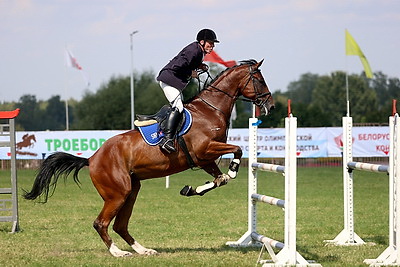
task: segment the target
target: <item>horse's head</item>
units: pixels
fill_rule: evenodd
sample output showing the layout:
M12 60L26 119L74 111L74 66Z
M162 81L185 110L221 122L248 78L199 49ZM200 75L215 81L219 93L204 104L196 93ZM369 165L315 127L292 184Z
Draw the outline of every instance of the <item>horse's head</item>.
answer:
M268 114L275 107L274 104L273 98L259 68L262 65L263 61L257 62L254 60L243 61L241 66L238 67L244 71L248 73L244 76L239 84L239 88L241 93L244 97L250 99L256 106L260 107L263 114Z

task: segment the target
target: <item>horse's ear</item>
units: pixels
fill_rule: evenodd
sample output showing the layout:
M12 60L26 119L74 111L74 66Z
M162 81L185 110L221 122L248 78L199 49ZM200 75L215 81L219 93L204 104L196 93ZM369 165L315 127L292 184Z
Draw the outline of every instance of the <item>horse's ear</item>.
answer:
M256 64L256 67L259 68L262 64L264 60L263 58L261 61Z

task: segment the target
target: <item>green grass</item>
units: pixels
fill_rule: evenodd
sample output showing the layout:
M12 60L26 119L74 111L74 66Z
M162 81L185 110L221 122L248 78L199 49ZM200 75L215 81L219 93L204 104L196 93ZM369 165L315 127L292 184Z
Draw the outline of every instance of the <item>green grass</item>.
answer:
M46 204L40 204L19 198L19 209L21 232L10 235L11 223L0 222L0 266L256 266L260 248L231 248L224 245L228 241L235 241L247 231L247 169L242 168L236 180L201 197L183 197L179 195L180 189L186 184L197 186L211 179L204 171L188 171L172 176L169 189L165 189L165 179L156 179L144 181L129 225L132 235L143 245L161 252L156 256L140 256L135 253L133 257L123 258L115 258L110 255L91 224L97 216L103 204L91 182L86 169L80 172L81 190L69 179L64 183L60 180L55 193ZM367 258L376 258L388 245L388 180L387 175L356 171L354 184L355 206L355 231L364 241L377 243L374 245L342 247L338 246L325 246L323 240L332 239L343 229L343 190L341 168L298 168L297 215L297 249L304 258L314 260L324 266L365 266L362 261ZM258 208L258 233L283 241L283 213L279 208L260 204ZM263 172L259 174L258 193L284 198L284 179L281 175ZM20 170L18 174L19 194L23 194L21 188L30 189L34 178L34 171ZM129 246L110 229L113 239L121 249L131 250ZM9 171L0 171L0 187L5 187L9 179Z

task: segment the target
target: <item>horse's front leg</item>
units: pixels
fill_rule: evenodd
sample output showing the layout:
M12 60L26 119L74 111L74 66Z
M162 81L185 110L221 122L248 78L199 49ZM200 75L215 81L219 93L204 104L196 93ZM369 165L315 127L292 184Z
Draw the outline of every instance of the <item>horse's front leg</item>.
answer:
M210 146L214 149L208 151L210 151L208 155L217 155L219 156L224 154L233 153L234 157L229 166L228 174L222 173L214 161L201 167L214 178L213 182L206 182L205 184L194 189L190 186L186 186L181 190L181 194L186 196L201 195L201 196L210 191L216 188L227 184L229 180L236 178L239 168L242 155L242 151L240 147L223 143L219 143L215 142L214 146ZM222 150L226 153L221 153Z
M230 179L229 175L222 173L218 167L215 163L216 162L212 162L207 165L201 167L208 173L214 177L214 179L212 182L208 181L203 185L199 186L195 188L189 185L186 185L180 192L181 195L187 196L191 196L198 195L202 196L206 193L220 186L227 184L228 180Z
M234 157L229 166L229 170L227 174L231 179L232 179L236 178L239 168L242 156L242 150L239 146L218 142L210 142L209 146L208 147L206 156L214 158L227 154L232 153L234 154ZM206 170L210 174L215 177L217 177L212 174L212 171L210 172Z
M238 148L239 148L237 152L235 154L234 152L234 157L229 166L229 168L228 175L231 177L229 178L235 179L239 170L242 155L242 151L239 146Z

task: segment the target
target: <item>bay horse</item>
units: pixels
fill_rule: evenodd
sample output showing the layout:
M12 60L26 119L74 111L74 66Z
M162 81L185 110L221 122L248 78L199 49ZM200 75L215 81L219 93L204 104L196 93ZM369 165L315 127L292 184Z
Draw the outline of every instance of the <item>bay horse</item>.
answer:
M169 154L164 152L157 146L150 146L144 142L138 130L131 130L108 139L90 158L84 158L61 152L56 152L45 159L40 167L31 190L24 193L24 198L29 200L42 199L45 203L54 191L59 177L66 177L73 171L74 181L79 184L78 173L84 166L89 166L89 173L93 184L104 201L104 206L93 224L98 233L112 255L116 257L131 256L131 252L120 250L115 244L108 233L108 227L114 218L113 230L117 233L139 254L148 255L156 254L157 251L142 246L128 233L128 225L137 196L141 186L141 180L162 177L183 171L189 168L189 164L183 151L180 147L177 152ZM227 144L227 131L232 110L236 100L241 96L251 101L262 109L264 113L269 113L274 107L273 99L259 68L263 61L248 60L222 72L207 86L184 107L192 113L192 126L188 133L183 136L190 154L195 164L214 177L214 181L195 188L187 187L184 195L202 195L206 192L225 184L231 179L236 177L243 152L239 146ZM227 174L221 172L215 161L221 156L233 152L234 158L231 163Z
M34 146L34 144L36 141L35 135L32 135L26 134L22 137L23 141L17 143L16 145L16 149L19 150L23 148L30 148Z

